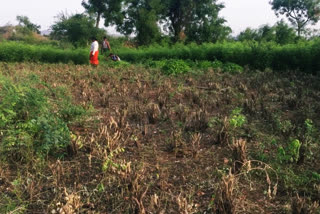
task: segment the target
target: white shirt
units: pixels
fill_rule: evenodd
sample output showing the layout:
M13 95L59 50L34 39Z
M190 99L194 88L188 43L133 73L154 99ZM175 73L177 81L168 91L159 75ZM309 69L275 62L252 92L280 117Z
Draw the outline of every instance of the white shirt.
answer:
M91 46L91 50L89 51L92 51L92 55L94 55L97 50L98 52L99 46L99 45L97 41L93 41L95 42L92 42Z
M109 48L106 41L103 41L103 48Z

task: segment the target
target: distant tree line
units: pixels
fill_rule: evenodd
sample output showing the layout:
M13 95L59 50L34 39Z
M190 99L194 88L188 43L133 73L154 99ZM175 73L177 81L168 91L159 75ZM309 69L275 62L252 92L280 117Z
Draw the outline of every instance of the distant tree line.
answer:
M282 20L278 22L273 26L265 25L264 25L257 29L254 29L248 28L241 32L240 33L236 38L236 40L241 41L250 41L265 42L269 42L273 41L277 43L282 45L286 44L295 43L299 38L294 29L287 24Z
M215 0L117 0L90 0L81 2L86 11L86 14L78 14L67 17L62 15L58 17L58 21L52 26L52 36L59 39L66 38L70 41L74 42L75 35L87 36L85 32L79 32L80 25L86 25L91 33L99 34L99 31L94 31L92 27L98 28L103 17L105 26L115 26L118 31L126 36L130 36L134 35L136 40L139 45L147 45L159 42L165 39L172 42L195 42L199 43L208 42L215 42L226 39L231 34L231 28L225 25L226 20L218 16L219 12L224 6Z
M57 40L69 42L76 46L83 46L87 45L91 36L94 36L100 39L105 35L105 31L99 27L102 20L105 27L111 26L115 26L118 32L126 36L133 36L138 45L149 45L155 43L174 43L178 42L189 43L194 42L198 44L209 42L213 43L226 40L251 41L263 42L264 41L273 41L279 44L284 44L293 43L303 38L307 33L307 25L318 23L320 16L320 0L271 0L270 3L275 13L278 17L283 16L292 24L290 26L282 19L273 26L264 25L257 29L248 28L232 39L231 35L232 29L226 25L226 20L218 15L224 5L216 0L110 0L83 0L82 5L85 9L85 13L69 15L62 13L57 16L57 20L51 27L51 38ZM41 26L31 23L27 16L17 16L20 28L29 32L38 32Z

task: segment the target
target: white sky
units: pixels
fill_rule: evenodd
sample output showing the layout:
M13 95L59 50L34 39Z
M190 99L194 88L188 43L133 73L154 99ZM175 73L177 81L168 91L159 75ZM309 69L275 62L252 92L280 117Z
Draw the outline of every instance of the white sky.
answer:
M60 13L66 11L70 14L75 13L80 13L84 11L83 7L81 5L82 0L0 0L0 27L9 23L14 25L17 24L16 19L16 15L23 15L28 16L32 23L41 25L41 30L46 30L53 24L56 19L54 17ZM257 28L262 25L267 24L273 25L280 19L276 17L271 9L271 5L269 5L269 0L219 0L225 4L225 8L221 11L220 16L224 17L227 21L227 25L231 27L233 31L234 36L248 27ZM114 31L109 29L109 33L114 33ZM320 23L316 26L319 30Z
M220 13L220 16L224 17L227 21L227 25L231 27L233 31L233 34L238 34L242 31L248 27L257 28L261 26L266 24L273 25L281 18L277 18L269 3L269 0L219 0L224 3L225 7Z

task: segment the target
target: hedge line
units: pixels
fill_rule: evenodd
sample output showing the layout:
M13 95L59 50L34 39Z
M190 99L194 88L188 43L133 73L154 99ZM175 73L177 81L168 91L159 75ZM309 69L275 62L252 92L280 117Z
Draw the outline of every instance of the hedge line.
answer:
M88 55L88 50L81 49L73 50L69 49L65 50L59 49L49 46L30 45L18 42L2 42L0 45L0 61L11 62L16 62L29 61L34 62L57 63L67 63L72 62L75 64L85 64L89 62Z
M270 68L276 70L300 70L306 72L316 73L320 71L320 40L315 40L293 44L281 46L274 43L249 43L233 42L214 44L208 44L198 45L194 44L188 45L184 45L178 44L172 47L151 46L147 48L133 49L118 49L116 52L122 60L133 62L141 62L149 60L177 59L198 61L205 60L211 61L216 60L224 62L230 62L238 64L242 66L248 66L255 69L261 69ZM41 46L29 45L17 42L2 42L0 45L0 61L13 62L29 61L53 63L67 63L72 62L76 64L88 64L88 54L89 50L85 49L69 50L63 50L47 46Z
M260 69L271 68L275 70L300 70L314 73L320 71L320 40L315 41L310 41L296 44L292 44L281 46L274 43L249 43L233 42L217 44L190 45L186 46L181 45L177 45L173 47L152 47L141 49L122 49L117 52L123 60L135 62L151 59L152 60L173 59L210 60L219 60L223 62L230 62L238 64L242 66L248 66L255 69Z

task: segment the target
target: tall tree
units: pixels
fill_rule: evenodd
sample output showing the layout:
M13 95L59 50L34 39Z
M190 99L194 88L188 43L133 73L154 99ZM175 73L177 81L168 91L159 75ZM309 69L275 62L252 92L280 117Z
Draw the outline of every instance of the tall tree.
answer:
M240 32L240 34L235 38L239 41L258 41L259 37L259 34L257 30L249 28L246 28L244 31Z
M84 0L83 0L82 5L86 10L89 14L95 14L96 18L96 22L95 26L98 28L100 23L101 17L105 17L105 26L109 26L113 21L113 20L120 11L121 9L122 0L88 0L88 3Z
M33 32L40 33L40 30L39 30L41 26L39 25L33 24L29 19L27 16L17 16L16 18L19 23L19 25L20 25Z
M93 36L102 38L105 32L101 29L94 27L95 20L91 18L84 14L77 14L69 16L64 14L60 14L57 18L59 19L51 26L52 32L50 35L53 39L64 40L70 42L76 46L84 46L88 44L89 39Z
M222 28L222 26L226 21L218 16L220 10L224 7L223 4L217 3L217 0L201 0L203 1L195 0L164 0L166 11L163 16L164 23L166 21L166 26L173 37L174 37L175 41L179 41L183 35L192 40L200 39L204 41L216 41L219 37L219 32L224 32L220 35L230 33L230 28Z
M147 45L159 41L161 36L161 32L158 23L163 7L161 0L126 0L124 6L125 10L123 11L123 15L122 19L117 21L117 30L122 33L126 35L136 34L137 42L141 45Z
M182 39L181 37L186 34L184 33L187 25L191 22L192 14L193 9L195 8L194 5L195 2L192 0L164 0L165 6L167 10L167 11L163 16L166 22L166 26L168 27L168 30L172 35L176 41L178 41Z
M275 33L275 28L273 26L269 26L267 23L266 25L262 25L258 30L258 35L259 39L257 40L262 41L267 41L265 42L275 41L276 34Z
M198 1L195 1L195 8L191 11L192 16L189 21L185 27L185 33L188 41L195 41L199 43L208 42L215 42L226 39L231 32L231 28L224 25L226 21L225 19L219 17L219 13L222 8L224 8L224 4L218 4L216 0L203 0L200 5Z
M284 44L294 43L296 41L297 37L294 29L287 24L282 20L278 22L277 22L275 26L274 25L275 35L275 41L278 43L283 45Z
M270 3L272 6L272 8L277 16L281 15L285 15L292 24L296 27L299 38L300 37L302 32L305 27L309 22L313 24L317 23L320 17L319 18L320 8L320 0L271 0Z

